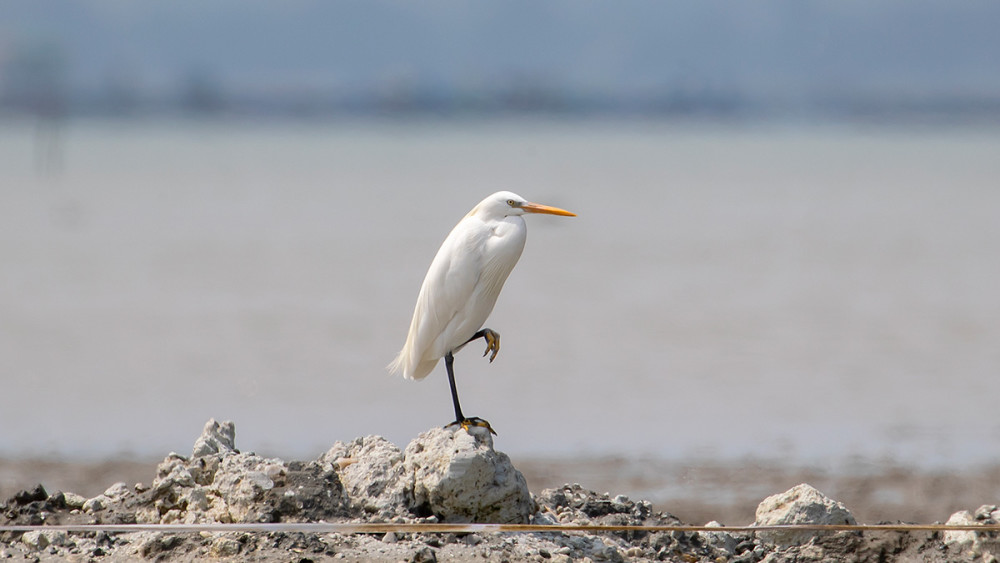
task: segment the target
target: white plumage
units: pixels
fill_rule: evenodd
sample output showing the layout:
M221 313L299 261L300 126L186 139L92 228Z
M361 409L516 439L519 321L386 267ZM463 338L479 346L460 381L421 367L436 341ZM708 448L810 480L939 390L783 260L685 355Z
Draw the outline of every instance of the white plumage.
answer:
M453 229L440 247L429 268L419 293L406 342L389 369L410 379L422 379L432 371L440 359L456 352L472 339L481 336L487 339L487 352L499 349L498 335L488 329L489 334L477 335L492 311L504 283L521 255L526 239L526 225L521 215L527 212L574 216L571 212L548 206L531 203L511 192L501 191L488 196L473 208ZM453 374L449 371L458 419L463 419L454 389ZM498 340L494 348L493 337Z

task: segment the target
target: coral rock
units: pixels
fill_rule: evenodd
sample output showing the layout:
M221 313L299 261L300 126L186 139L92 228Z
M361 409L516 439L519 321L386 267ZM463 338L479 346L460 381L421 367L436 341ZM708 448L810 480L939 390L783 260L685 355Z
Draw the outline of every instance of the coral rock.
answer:
M380 436L369 436L346 443L338 442L318 461L337 470L353 509L386 519L408 515L412 497L412 485L408 484L404 474L403 455L399 447Z
M422 433L406 447L404 454L404 469L407 475L413 475L413 498L411 508L416 514L433 515L445 522L527 523L536 509L523 475L512 466L508 455L494 451L492 438L488 430L474 427L469 431L458 428L438 428Z
M231 421L225 421L220 423L213 419L209 419L204 428L202 433L196 441L193 448L192 457L194 458L216 454L222 454L236 452L235 443L235 424Z
M796 524L833 525L840 524L856 524L855 518L842 503L832 500L808 484L800 484L785 492L770 496L760 503L756 511L755 526L766 526ZM780 544L803 543L814 534L810 532L781 532L762 533L761 537Z

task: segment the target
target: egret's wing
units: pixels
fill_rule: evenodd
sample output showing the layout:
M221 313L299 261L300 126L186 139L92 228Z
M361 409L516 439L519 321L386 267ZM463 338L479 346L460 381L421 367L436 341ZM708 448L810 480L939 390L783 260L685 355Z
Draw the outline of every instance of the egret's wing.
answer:
M485 316L479 319L473 318L469 306L477 290L483 270L483 242L485 238L480 222L473 219L467 219L458 225L442 246L430 267L418 299L416 312L420 317L419 335L425 338L425 352L438 359L459 345L471 336L485 321ZM467 327L471 324L477 324L470 331Z
M390 370L401 371L406 378L422 379L432 371L440 358L449 352L457 350L481 328L492 311L504 283L520 256L524 245L526 233L523 221L519 216L485 222L472 212L460 221L445 240L431 264L420 290L406 343Z
M435 315L426 315L429 324L426 333L439 335L427 349L435 359L450 351L456 351L483 326L493 309L503 285L521 255L525 238L524 222L519 218L485 223L468 216L453 240L450 236L439 255L448 262L441 265L445 278L435 283L425 284L428 289L424 306ZM437 272L433 263L427 278Z
M391 368L402 373L407 378L421 379L432 371L438 360L456 346L455 321L475 292L481 270L483 233L485 229L481 221L466 216L452 231L442 244L429 268L419 293L406 343Z

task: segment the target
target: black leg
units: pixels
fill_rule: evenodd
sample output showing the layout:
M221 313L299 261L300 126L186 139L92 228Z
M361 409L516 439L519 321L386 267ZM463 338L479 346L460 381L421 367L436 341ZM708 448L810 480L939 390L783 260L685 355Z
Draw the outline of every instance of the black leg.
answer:
M485 329L485 328L478 331L464 343L467 344L479 338L483 338L490 329Z
M472 426L484 427L491 433L495 435L496 433L489 424L489 422L478 417L468 418L463 415L459 401L454 375L454 370L453 366L454 360L454 355L449 351L445 356L445 363L455 411L456 420L447 426L457 425L467 430Z
M454 357L452 353L448 352L445 356L445 363L449 382L455 411L456 418L456 422L465 420L459 401L454 375L453 365Z

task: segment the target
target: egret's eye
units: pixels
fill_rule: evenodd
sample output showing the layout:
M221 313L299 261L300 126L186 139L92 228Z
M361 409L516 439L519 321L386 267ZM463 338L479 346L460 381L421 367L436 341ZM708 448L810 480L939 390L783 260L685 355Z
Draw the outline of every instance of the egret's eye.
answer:
M515 207L516 205L514 200L513 199L509 199L508 201L507 199L507 204L512 207Z

